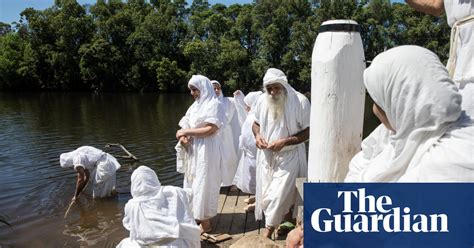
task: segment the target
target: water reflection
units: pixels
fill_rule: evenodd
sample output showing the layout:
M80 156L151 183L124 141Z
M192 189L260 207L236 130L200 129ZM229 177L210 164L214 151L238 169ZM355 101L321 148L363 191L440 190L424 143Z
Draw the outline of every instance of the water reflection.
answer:
M73 206L74 209L71 209L73 214L69 217L64 229L63 234L73 238L82 246L93 246L101 244L108 245L119 244L116 240L111 239L108 237L114 237L114 233L118 232L121 228L121 220L123 217L122 213L123 205L118 203L117 199L112 198L110 199L94 200L87 198L88 199L83 199Z
M143 94L109 94L97 95L85 93L72 93L12 94L0 93L0 214L8 215L12 228L0 224L0 246L30 247L87 246L97 247L112 246L128 235L121 223L123 208L130 197L130 176L134 168L140 165L147 165L155 170L164 184L182 186L182 176L175 171L175 133L178 121L193 100L186 94ZM66 220L63 216L75 189L75 174L72 169L64 169L59 166L59 154L69 151L83 145L92 145L111 153L126 155L119 149L114 148L108 149L104 148L105 143L120 143L141 160L137 163L132 163L128 160L118 159L123 166L117 173L117 183L116 188L119 193L116 198L102 201L93 201L84 197L81 201L81 205L74 206Z

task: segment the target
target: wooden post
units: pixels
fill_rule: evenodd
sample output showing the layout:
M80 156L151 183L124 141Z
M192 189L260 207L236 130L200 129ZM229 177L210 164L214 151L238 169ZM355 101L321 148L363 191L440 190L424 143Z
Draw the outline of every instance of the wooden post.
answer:
M314 47L312 55L311 88L311 120L308 170L308 182L342 182L347 174L349 161L360 149L363 127L365 91L363 83L363 72L365 68L365 61L362 43L357 22L350 20L333 20L322 23Z

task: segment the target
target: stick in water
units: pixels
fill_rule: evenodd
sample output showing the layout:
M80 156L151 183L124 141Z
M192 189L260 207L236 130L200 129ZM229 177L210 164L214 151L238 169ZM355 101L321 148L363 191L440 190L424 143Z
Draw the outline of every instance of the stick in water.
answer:
M68 208L65 213L64 218L66 218L71 208L74 204L76 201L74 200L72 201L70 202L72 203L70 203Z

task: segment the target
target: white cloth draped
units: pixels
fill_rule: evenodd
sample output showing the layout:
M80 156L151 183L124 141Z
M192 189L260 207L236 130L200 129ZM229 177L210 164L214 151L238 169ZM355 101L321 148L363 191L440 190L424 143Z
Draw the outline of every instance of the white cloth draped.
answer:
M256 103L258 98L262 93L260 90L255 92L250 92L243 100L245 104L250 107L250 111L246 117L241 129L241 134L239 138L239 147L241 154L238 167L235 178L235 184L242 192L250 194L255 194L256 190L256 159L257 149L256 144L255 137L252 130L252 126L255 120L254 109L255 111Z
M306 176L307 172L307 164L305 146L304 142L297 145L286 146L279 152L273 152L269 150L258 149L256 158L257 176L256 201L255 215L258 220L262 219L262 210L265 215L266 225L275 227L281 222L283 215L289 211L290 206L294 204L295 200L296 190L295 182L297 177ZM267 72L263 79L264 83L264 87L271 84L278 83L282 84L286 90L287 96L284 108L284 117L279 121L274 121L269 111L269 106L267 103L267 93L261 95L257 101L257 105L255 111L255 122L260 125L260 134L269 144L279 139L294 135L309 127L310 113L310 103L303 95L296 92L288 83L285 74L279 70L271 68Z
M133 246L139 247L148 245L164 247L200 247L200 229L197 225L193 217L191 207L191 194L180 188L172 186L161 186L156 173L151 169L145 166L139 166L133 173L131 177L131 191L132 197L125 206L123 224L126 229L130 231L130 237L122 241L117 247L122 248Z
M371 66L364 71L364 83L374 102L384 110L391 125L397 132L388 131L382 124L362 142L362 150L352 160L350 164L346 182L384 182L407 181L411 182L426 181L474 181L474 159L472 151L474 150L474 127L470 126L470 119L461 112L461 97L443 65L435 54L428 50L417 46L401 46L379 54L373 61Z
M192 189L193 195L193 210L194 218L200 220L205 220L217 215L218 200L221 182L222 144L219 132L208 137L192 137L190 142L187 147L187 166L189 167L185 172L183 188L187 188ZM220 128L224 125L225 116L213 89L212 85L208 78L200 75L193 75L188 84L197 88L200 92L200 97L191 105L186 114L179 122L179 126L183 128L197 128L205 126L207 124L213 124Z
M236 108L238 118L240 127L242 127L242 126L245 121L247 114L246 108L246 104L244 101L245 97L246 97L242 91L238 90L240 93L241 94L234 95L234 100Z
M222 179L222 186L228 186L232 185L238 165L240 153L238 147L238 141L240 134L240 125L237 112L235 100L230 97L224 97L222 92L218 97L219 100L225 113L225 121L223 126L220 132L221 132L223 146L222 149L224 160L222 160L223 163L221 167Z
M116 179L116 172L121 166L115 158L111 155L106 153L101 150L91 146L82 146L73 151L66 153L60 154L60 166L64 168L73 168L75 169L80 166L90 171L90 178L92 178L92 192L94 198L101 198L110 196L115 187Z
M458 86L463 97L462 107L473 120L474 118L474 1L472 0L461 1L457 0L444 0L444 5L447 17L448 24L452 27L450 50L450 57L447 66L451 76Z

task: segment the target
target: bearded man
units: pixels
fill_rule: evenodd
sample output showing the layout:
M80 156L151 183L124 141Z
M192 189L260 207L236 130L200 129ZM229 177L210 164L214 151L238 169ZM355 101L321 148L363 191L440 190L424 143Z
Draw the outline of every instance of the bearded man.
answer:
M295 203L296 189L295 183L297 177L305 177L307 173L307 164L305 146L304 142L309 138L310 104L306 97L293 89L288 83L286 76L280 69L269 68L263 79L263 86L265 93L260 96L256 105L255 114L255 121L253 125L253 131L258 149L256 161L257 173L257 185L255 213L256 219L262 220L262 211L265 217L266 229L264 235L269 239L285 215L290 213L290 207Z

